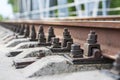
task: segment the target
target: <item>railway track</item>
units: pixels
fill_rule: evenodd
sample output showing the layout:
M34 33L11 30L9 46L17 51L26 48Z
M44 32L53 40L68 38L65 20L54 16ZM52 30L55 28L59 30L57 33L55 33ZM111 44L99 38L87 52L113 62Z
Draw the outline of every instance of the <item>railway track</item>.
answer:
M13 50L6 54L6 57L14 57L13 64L12 64L16 69L21 68L22 68L26 71L25 73L32 68L33 68L42 64L41 61L44 62L43 59L50 61L46 58L48 57L55 62L53 62L56 66L56 58L65 59L62 61L68 60L68 62L63 64L66 66L68 65L72 67L70 70L64 68L64 70L68 70L71 71L71 69L75 70L80 68L81 65L85 66L81 69L87 68L85 70L90 69L90 65L92 69L102 69L106 68L108 73L108 75L117 76L116 78L119 78L119 72L120 74L119 67L119 61L120 57L119 53L120 49L120 42L119 44L120 38L119 36L120 32L120 25L119 16L117 20L116 17L108 17L110 18L104 17L99 17L97 18L93 18L77 19L79 18L71 19L57 19L37 20L16 20L6 21L0 22L0 25L13 31L14 35L13 34L5 38L3 41L3 43L5 39L5 47L9 48L13 48ZM38 70L39 71L35 71L35 73L28 73L31 74L26 76L36 76L35 74L38 74L39 77L42 73L36 73L38 72L42 72ZM55 37L50 39L52 41L48 42L49 38L48 36L50 36ZM59 68L62 69L61 66L63 66L62 64L58 63L60 64ZM111 69L112 64L114 60L113 68ZM50 66L50 69L54 68L54 66ZM101 71L100 75L104 73L102 72ZM9 42L7 44L6 40L7 41ZM45 67L43 66L43 68L47 68ZM61 42L58 41L60 40ZM73 44L76 43L78 44Z
M102 47L102 52L104 56L112 59L115 59L115 55L119 52L120 42L119 44L120 38L119 36L120 32L120 21L114 21L113 20L115 20L115 19L119 20L120 18L120 17L100 17L96 18L93 18L77 19L72 19L61 21L63 20L54 20L56 19L51 20L47 19L49 20L21 20L13 21L15 20L10 21L0 22L1 23L7 24L9 25L20 24L24 24L35 25L36 30L38 33L38 27L39 25L43 25L46 33L47 31L49 26L53 26L55 30L55 34L59 37L62 38L61 35L62 37L63 28L68 28L70 30L72 37L73 38L75 43L79 43L82 47L85 42L86 42L87 36L90 30L95 30L98 35L98 43L100 43ZM105 19L109 21L104 21ZM100 20L102 20L102 21L97 21ZM89 21L87 20L89 19ZM93 20L97 20L95 21ZM110 22L111 19L112 21L111 20Z
M52 20L65 21L119 21L120 20L120 16L98 16L96 17L86 17L82 18L76 17L70 17L55 19L57 18L48 18L45 20L51 19L49 20L53 19Z

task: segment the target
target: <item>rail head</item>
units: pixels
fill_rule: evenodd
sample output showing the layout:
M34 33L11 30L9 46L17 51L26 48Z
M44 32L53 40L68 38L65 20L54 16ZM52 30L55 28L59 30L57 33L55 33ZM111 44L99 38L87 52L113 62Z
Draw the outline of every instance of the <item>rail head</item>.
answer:
M40 25L44 25L59 26L70 26L70 27L74 26L79 27L86 28L90 27L88 28L101 28L116 29L120 29L120 21L58 21L52 20L54 21L42 20L16 20L14 21L13 19L12 21L8 21L0 22L1 23L7 23L12 24L10 23L21 24L31 24Z

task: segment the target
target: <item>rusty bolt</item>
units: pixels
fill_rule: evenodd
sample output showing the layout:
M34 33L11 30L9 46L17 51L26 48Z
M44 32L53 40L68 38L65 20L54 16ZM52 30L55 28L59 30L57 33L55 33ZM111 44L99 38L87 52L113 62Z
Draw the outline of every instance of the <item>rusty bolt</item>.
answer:
M59 40L59 38L57 38L53 37L52 40L52 46L51 44L52 47L50 48L60 48L61 46Z
M67 46L67 42L69 42L73 43L73 39L71 37L70 33L67 28L64 28L63 36L62 47L66 47Z
M42 24L41 26L40 24L38 34L45 32L44 31Z
M83 49L80 48L80 45L76 44L72 44L71 47L71 51L73 59L74 58L79 58L83 57Z
M38 42L41 43L46 43L46 39L44 33L40 33L39 35L38 33Z
M53 37L52 40L53 43L59 43L59 38L57 38Z
M32 25L30 36L30 41L35 41L36 39L36 33L34 25Z
M67 42L67 44L66 48L69 50L71 50L71 45L74 43L70 42Z
M19 35L24 35L25 26L26 25L22 24L22 27L21 27Z
M16 33L19 33L21 28L20 24L18 24L17 28Z
M42 25L41 24L39 29L38 36L38 42L41 43L46 43L46 39L44 34L44 30Z
M26 25L24 35L25 38L29 37L30 34L30 30L29 25Z
M71 38L70 32L69 32L67 28L64 28L63 37L66 38Z
M16 26L13 26L13 32L16 32L17 29Z
M93 57L96 58L101 58L102 54L101 55L101 50L99 49L93 49Z
M97 42L97 33L96 35L95 31L90 31L90 33L88 35L88 39L87 40L89 44L96 44Z
M51 40L54 36L55 37L54 31L53 27L50 26L48 30L48 40L46 41L51 42Z
M97 44L97 33L96 35L95 31L90 31L89 35L88 33L87 43L84 44L84 52L86 56L93 56L94 50L95 49L97 49L102 50L100 48L100 44ZM94 57L96 55L95 53Z

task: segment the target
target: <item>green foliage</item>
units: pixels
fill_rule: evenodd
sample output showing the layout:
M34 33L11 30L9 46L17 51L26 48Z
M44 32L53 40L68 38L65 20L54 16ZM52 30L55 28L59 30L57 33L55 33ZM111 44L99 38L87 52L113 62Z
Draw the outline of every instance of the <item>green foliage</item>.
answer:
M111 0L110 7L111 8L115 8L120 7L120 0ZM107 14L112 15L119 15L120 13L120 11L111 11Z
M18 12L17 0L8 0L8 3L12 5L13 9L13 12Z
M111 0L110 7L111 8L113 8L120 7L120 0Z
M15 4L14 1L15 0L10 0L7 2L13 5Z
M74 2L74 0L68 0L68 3L70 3Z
M99 9L103 8L102 7L102 2L100 2L99 5Z
M69 7L68 10L70 12L74 12L76 10L75 7ZM74 0L68 0L68 3L70 3L74 2ZM75 16L77 14L71 14L68 16Z
M0 21L4 20L3 19L2 15L0 15Z
M115 8L120 7L120 0L109 0L111 1L110 4L110 8ZM110 15L119 15L120 13L120 11L111 11L107 13ZM76 10L75 7L70 7L69 10L71 12L75 11ZM99 7L101 10L102 6L102 2L99 3ZM68 3L71 3L75 0L68 0ZM81 6L82 10L84 10L84 6L82 4ZM72 16L71 14L70 16ZM73 16L74 16L74 15L73 14Z

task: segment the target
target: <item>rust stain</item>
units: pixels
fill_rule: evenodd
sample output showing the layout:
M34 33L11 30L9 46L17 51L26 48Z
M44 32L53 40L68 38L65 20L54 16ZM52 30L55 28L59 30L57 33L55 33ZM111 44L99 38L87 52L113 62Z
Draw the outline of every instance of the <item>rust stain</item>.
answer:
M72 37L74 42L79 43L81 46L82 47L85 42L87 38L87 36L90 30L95 30L98 35L98 42L101 46L102 52L103 50L103 55L110 58L115 59L116 53L117 55L120 50L120 22L118 21L50 21L34 20L22 20L18 21L12 21L0 22L1 23L13 24L14 23L19 24L17 23L21 24L21 23L33 25L34 23L35 27L35 28L38 34L39 25L43 25L44 31L47 36L49 26L53 26L55 33L56 36L62 39L63 34L63 30L64 28L68 28ZM116 18L112 18L115 19L117 19ZM120 19L120 18L117 18L118 19Z

